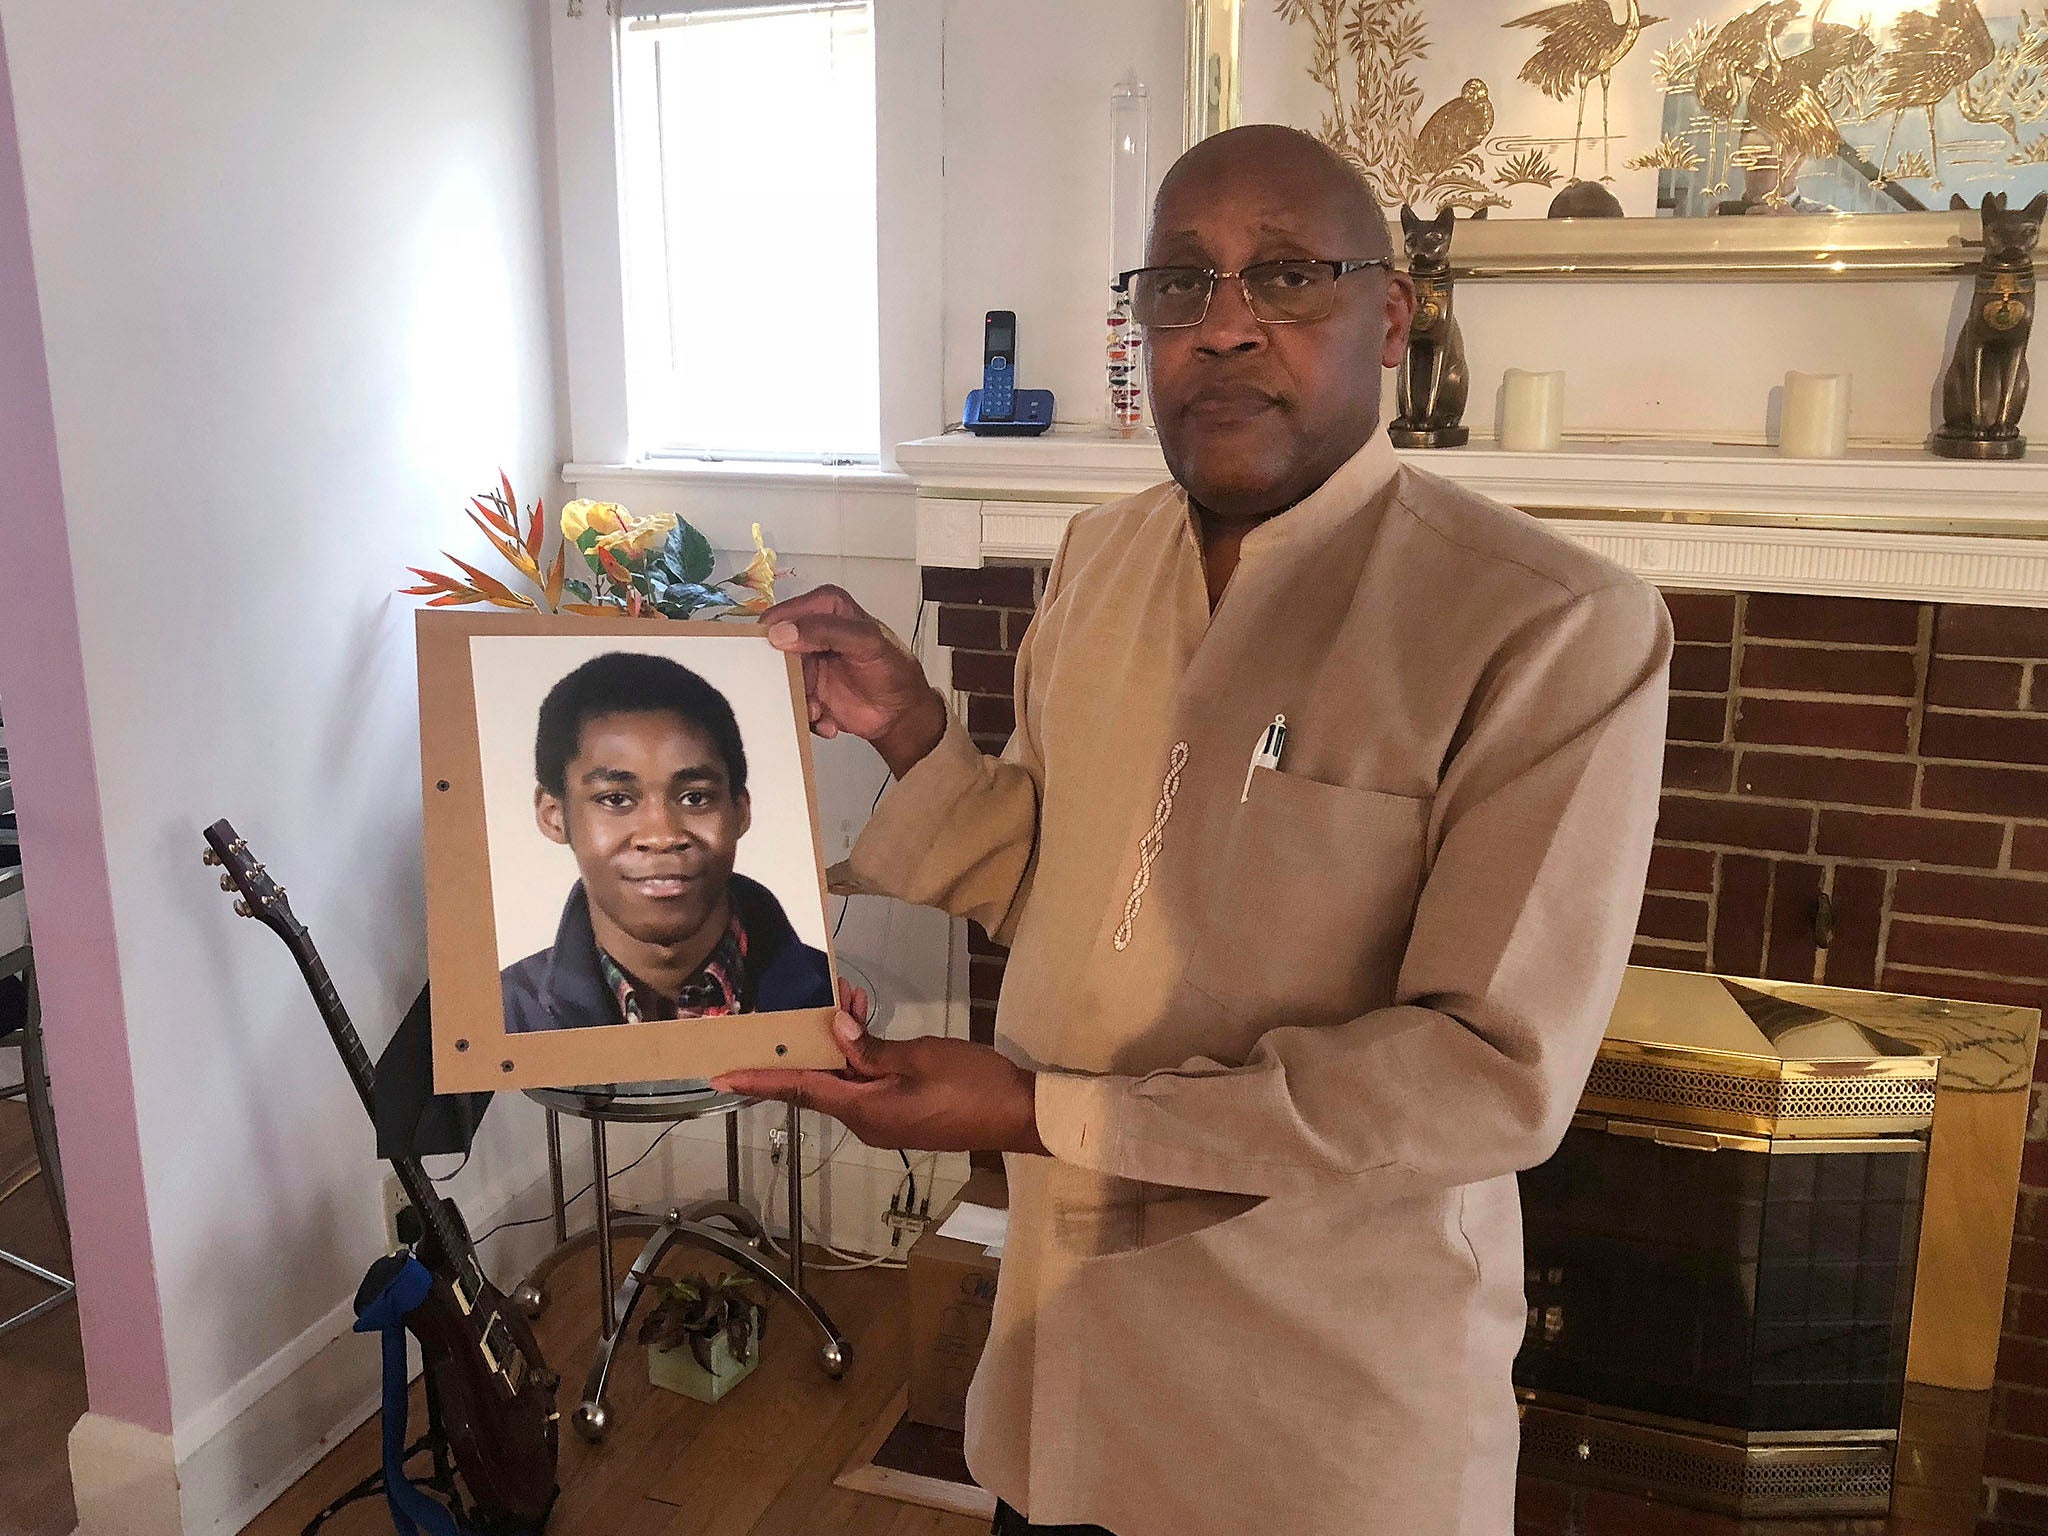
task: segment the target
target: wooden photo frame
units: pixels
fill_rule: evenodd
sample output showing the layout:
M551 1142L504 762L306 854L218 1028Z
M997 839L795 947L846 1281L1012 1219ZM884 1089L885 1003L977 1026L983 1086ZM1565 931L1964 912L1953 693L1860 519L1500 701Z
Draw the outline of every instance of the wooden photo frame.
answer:
M825 862L800 664L770 647L759 624L421 611L417 620L428 937L436 1092L690 1081L746 1067L839 1068L844 1062L829 1033L838 974L826 912ZM540 704L557 683L599 657L618 653L656 659L585 671L585 684L616 687L634 671L672 680L660 661L678 663L718 690L731 709L747 770L741 832L709 857L647 844L570 840L596 811L568 784L554 833L544 832L535 757ZM617 969L600 961L593 925L697 900L699 879L719 881L736 911L753 914L747 959L735 987L747 995L813 998L823 993L819 1004L698 1017L621 1022ZM603 885L594 919L585 873ZM557 957L560 935L575 935L573 955Z

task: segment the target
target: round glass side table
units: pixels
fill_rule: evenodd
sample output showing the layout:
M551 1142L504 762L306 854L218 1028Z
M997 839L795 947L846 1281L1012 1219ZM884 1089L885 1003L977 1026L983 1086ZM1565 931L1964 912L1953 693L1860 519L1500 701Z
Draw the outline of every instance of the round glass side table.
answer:
M786 1277L762 1255L766 1234L758 1218L742 1204L737 1110L759 1101L740 1095L716 1092L700 1081L525 1090L546 1112L550 1190L556 1244L512 1295L529 1317L537 1317L547 1304L547 1280L556 1268L589 1245L597 1248L601 1337L572 1424L586 1440L600 1441L610 1426L606 1389L616 1355L642 1293L669 1247L687 1242L716 1252L792 1303L810 1322L820 1340L819 1362L829 1378L841 1378L850 1363L850 1343L804 1286L802 1248L802 1171L797 1108L788 1108L787 1174L792 1236ZM606 1131L612 1123L674 1123L715 1115L725 1116L727 1196L656 1214L613 1207ZM564 1189L560 1118L565 1115L586 1120L590 1129L595 1211L593 1227L573 1235L569 1233ZM649 1231L647 1242L615 1290L612 1240L616 1232Z

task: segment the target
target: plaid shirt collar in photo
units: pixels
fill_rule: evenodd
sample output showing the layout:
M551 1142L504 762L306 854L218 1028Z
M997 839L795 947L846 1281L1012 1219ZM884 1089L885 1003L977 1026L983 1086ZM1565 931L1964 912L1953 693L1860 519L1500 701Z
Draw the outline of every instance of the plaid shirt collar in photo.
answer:
M736 911L723 937L703 965L683 982L674 998L666 998L632 979L600 945L597 952L601 972L617 1001L625 1023L730 1015L745 1011L744 982L748 942L744 927Z

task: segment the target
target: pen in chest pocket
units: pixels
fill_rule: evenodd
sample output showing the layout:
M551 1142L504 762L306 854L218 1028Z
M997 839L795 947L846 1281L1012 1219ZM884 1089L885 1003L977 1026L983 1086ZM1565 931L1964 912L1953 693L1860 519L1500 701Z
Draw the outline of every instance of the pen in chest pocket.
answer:
M1273 721L1263 729L1255 745L1253 754L1246 773L1240 799L1241 804L1248 802L1250 784L1254 771L1260 766L1278 770L1287 734L1287 727L1284 714L1276 714Z

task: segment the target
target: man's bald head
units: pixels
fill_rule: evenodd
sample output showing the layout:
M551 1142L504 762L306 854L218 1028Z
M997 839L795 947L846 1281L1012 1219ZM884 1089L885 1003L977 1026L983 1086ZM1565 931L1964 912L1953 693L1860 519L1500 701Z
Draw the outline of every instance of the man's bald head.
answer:
M1322 264L1381 260L1392 253L1387 223L1370 188L1351 164L1309 134L1276 125L1243 126L1202 141L1178 160L1160 183L1147 243L1147 265L1236 273L1271 262L1311 263L1309 275L1332 282L1329 313L1309 321L1261 321L1251 313L1243 284L1235 277L1214 283L1205 316L1194 325L1147 327L1144 349L1156 424L1169 469L1211 520L1242 526L1283 511L1316 489L1379 430L1382 368L1399 362L1414 302L1408 280L1367 266L1339 274Z
M1201 141L1181 156L1161 180L1153 203L1153 229L1162 229L1187 197L1205 195L1213 185L1243 178L1287 189L1305 210L1321 207L1347 242L1347 257L1368 258L1392 254L1387 219L1368 182L1352 163L1308 132L1276 124L1252 124L1230 129Z

